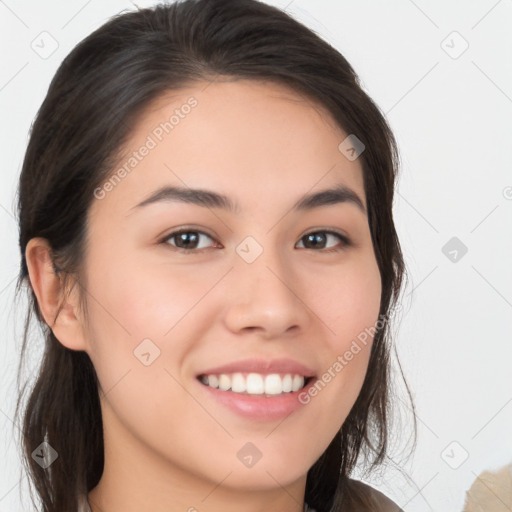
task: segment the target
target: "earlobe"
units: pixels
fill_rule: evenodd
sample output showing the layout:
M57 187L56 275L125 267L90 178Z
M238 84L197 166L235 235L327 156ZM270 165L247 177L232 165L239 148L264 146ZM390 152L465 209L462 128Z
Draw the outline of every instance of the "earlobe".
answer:
M45 238L32 238L27 245L25 253L29 275L30 283L36 297L39 308L45 321L52 330L57 339L66 347L73 350L85 350L85 341L81 323L77 315L78 309L78 290L76 284L70 292L66 294L63 277L55 272L51 248Z

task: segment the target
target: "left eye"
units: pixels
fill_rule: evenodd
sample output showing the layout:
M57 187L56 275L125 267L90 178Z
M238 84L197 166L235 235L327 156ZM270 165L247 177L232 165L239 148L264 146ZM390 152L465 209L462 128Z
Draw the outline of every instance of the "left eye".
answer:
M316 231L305 235L301 238L299 243L302 242L303 246L305 245L303 241L306 240L306 246L303 248L312 249L324 249L324 252L330 252L340 250L344 247L350 245L350 242L348 238L336 232L328 231ZM326 244L329 237L333 237L338 239L342 243L330 248L320 247L318 246Z

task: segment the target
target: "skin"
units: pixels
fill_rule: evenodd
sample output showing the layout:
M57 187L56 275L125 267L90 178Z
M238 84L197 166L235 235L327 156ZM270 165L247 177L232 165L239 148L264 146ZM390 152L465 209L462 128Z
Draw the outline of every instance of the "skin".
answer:
M242 80L197 84L157 99L138 121L125 147L127 155L141 147L158 124L167 119L193 95L199 104L110 192L92 202L88 218L88 241L80 282L67 296L51 267L45 240L32 238L26 250L31 282L45 319L63 346L88 352L99 378L105 442L105 469L99 485L88 495L93 512L184 511L302 511L307 471L323 452L347 416L363 384L372 340L311 401L280 421L247 420L210 398L196 378L198 371L246 358L291 358L312 367L319 377L348 349L358 334L378 321L381 292L381 282L366 215L354 203L344 202L295 213L290 209L303 195L341 184L353 189L366 207L361 160L349 161L337 147L347 136L324 109L279 84ZM176 202L167 202L132 208L164 184L209 189L226 195L239 204L240 213ZM161 241L164 236L188 226L202 232L199 249L176 250L177 239ZM305 234L329 229L344 232L353 243L347 247L334 235L316 248L305 248ZM249 265L234 249L249 235L264 249L261 255ZM147 337L160 349L160 356L147 367L132 352ZM263 455L257 464L247 469L236 456L237 452L250 440ZM79 308L79 290L86 294L87 315ZM55 320L57 305L66 302Z

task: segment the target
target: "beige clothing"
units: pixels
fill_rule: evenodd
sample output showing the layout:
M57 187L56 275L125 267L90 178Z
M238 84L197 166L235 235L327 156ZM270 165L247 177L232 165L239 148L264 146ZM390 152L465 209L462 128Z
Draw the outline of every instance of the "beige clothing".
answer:
M494 472L489 471L485 471L480 474L467 492L463 512L510 512L512 509L512 465L508 465Z

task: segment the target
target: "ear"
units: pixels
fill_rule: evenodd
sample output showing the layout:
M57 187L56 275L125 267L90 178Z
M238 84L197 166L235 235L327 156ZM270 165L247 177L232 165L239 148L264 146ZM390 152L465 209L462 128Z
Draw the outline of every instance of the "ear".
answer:
M64 278L55 272L51 248L46 239L37 237L28 241L25 254L29 275L30 283L35 294L42 316L62 345L72 350L85 350L87 345L83 327L79 314L78 303L79 294L78 283L75 283L70 291L64 289Z

